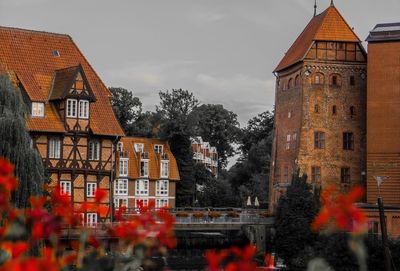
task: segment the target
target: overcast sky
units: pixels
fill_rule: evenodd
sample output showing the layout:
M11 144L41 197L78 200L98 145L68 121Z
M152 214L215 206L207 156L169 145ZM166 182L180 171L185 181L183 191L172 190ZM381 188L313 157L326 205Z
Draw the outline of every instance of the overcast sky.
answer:
M153 110L158 101L158 91L180 87L192 91L202 103L218 103L237 113L242 126L252 117L266 110L271 110L274 102L274 78L272 71L287 50L311 18L313 11L314 0L131 0L0 0L0 25L70 34L99 74L106 85L130 89L141 99L146 110ZM376 23L400 21L400 0L336 0L335 5L363 41L368 33ZM318 12L323 11L329 4L330 0L318 0Z

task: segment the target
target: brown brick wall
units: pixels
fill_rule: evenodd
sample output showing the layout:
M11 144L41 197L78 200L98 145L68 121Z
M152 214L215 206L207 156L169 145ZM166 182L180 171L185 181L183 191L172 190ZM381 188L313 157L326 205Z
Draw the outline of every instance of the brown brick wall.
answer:
M367 159L368 163L367 176L367 201L371 203L375 202L378 195L378 191L376 182L373 176L386 176L390 177L381 185L381 193L386 203L391 204L400 204L400 123L399 119L400 113L400 41L395 42L368 43L368 93L367 110L368 114L367 125L368 132L367 137Z

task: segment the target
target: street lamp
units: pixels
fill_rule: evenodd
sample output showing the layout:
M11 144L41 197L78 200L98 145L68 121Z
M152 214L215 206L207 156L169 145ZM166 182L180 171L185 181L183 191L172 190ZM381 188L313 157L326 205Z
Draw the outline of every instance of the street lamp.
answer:
M384 211L384 206L383 199L381 195L380 188L381 184L387 179L388 179L388 176L373 176L377 183L378 191L378 199L377 199L379 211L381 228L382 242L384 250L384 260L386 269L384 270L391 271L392 269L392 261L389 248L388 246L387 237L387 232L385 216Z

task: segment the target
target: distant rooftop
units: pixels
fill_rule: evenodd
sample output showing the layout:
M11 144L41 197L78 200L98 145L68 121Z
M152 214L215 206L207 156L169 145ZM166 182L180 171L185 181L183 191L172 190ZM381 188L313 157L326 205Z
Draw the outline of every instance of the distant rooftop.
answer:
M371 30L369 35L366 40L366 41L370 42L391 41L400 41L400 22L396 23L392 23L378 24L373 28L375 29Z

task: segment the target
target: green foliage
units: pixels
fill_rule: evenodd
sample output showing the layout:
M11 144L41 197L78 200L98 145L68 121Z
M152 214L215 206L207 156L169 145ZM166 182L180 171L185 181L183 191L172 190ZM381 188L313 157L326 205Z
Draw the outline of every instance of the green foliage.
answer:
M36 150L31 147L31 139L26 128L27 108L21 98L20 91L14 87L7 76L1 75L0 78L0 124L1 130L0 151L0 155L6 158L15 165L15 174L19 180L19 184L18 188L14 193L12 197L13 204L17 207L24 208L28 206L28 200L31 195L37 195L41 194L45 178L45 171L40 156Z
M209 104L205 104L196 108L195 112L198 116L198 121L196 134L202 137L204 141L210 142L211 145L216 147L218 154L218 163L219 169L224 168L227 162L227 159L235 154L235 150L233 144L238 142L241 130L240 129L236 114L226 109L221 105Z
M147 111L146 112L139 114L139 115L136 120L129 128L126 132L127 135L131 136L146 137L150 138L157 137L160 131L160 127L162 118L162 116L158 113Z
M275 248L277 253L290 267L301 268L305 269L306 265L302 266L298 264L306 264L299 255L304 253L305 249L312 247L318 236L312 232L310 226L319 209L318 201L311 191L311 187L307 182L307 176L303 175L302 177L294 176L292 183L287 189L286 194L281 197L278 203L275 219L275 227L276 231L275 240ZM309 254L312 255L311 251Z
M123 88L117 87L110 87L109 89L112 93L113 97L112 98L112 105L115 113L122 127L127 133L132 127L133 122L135 122L141 114L142 108L142 104L139 98L133 96L133 92Z

